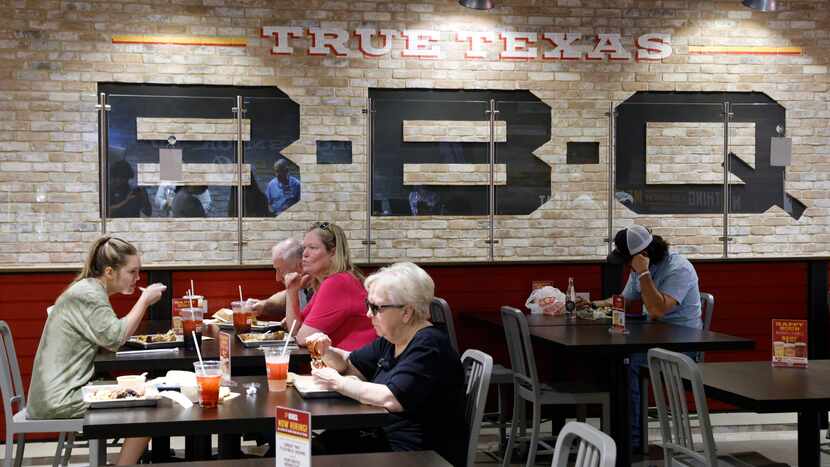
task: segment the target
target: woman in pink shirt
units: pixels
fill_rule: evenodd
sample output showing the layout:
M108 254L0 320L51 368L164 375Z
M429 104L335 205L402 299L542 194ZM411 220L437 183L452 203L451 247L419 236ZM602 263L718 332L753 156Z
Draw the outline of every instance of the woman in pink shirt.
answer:
M347 239L342 229L333 223L322 222L312 224L303 238L303 274L291 273L285 275L287 295L285 324L290 328L295 321L295 337L299 345L304 345L307 337L317 332L322 332L329 336L334 346L350 351L361 347L373 341L377 336L369 318L367 318L365 300L367 295L362 283L364 278L362 274L351 262ZM304 309L299 311L299 289L313 283L315 293Z

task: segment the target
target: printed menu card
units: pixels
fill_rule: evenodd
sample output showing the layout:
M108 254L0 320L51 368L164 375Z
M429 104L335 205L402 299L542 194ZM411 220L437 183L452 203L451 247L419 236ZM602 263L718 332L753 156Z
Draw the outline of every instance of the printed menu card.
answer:
M807 320L780 319L772 319L772 365L776 367L785 367L806 368L808 363L807 350Z
M277 406L276 411L276 467L311 467L311 416L310 412L296 410L285 407Z

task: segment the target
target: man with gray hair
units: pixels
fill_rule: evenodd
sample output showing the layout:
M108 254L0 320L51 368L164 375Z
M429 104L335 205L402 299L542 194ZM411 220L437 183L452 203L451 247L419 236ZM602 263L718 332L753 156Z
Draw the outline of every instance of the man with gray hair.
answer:
M302 263L303 247L300 241L293 238L289 238L280 242L272 248L272 263L275 270L275 281L284 285L284 278L286 274L294 272L302 275ZM259 301L252 307L258 315L263 313L268 315L284 313L286 300L285 293L285 289L276 293L267 299ZM299 294L300 300L300 309L304 308L311 296L312 292L310 289L301 289Z

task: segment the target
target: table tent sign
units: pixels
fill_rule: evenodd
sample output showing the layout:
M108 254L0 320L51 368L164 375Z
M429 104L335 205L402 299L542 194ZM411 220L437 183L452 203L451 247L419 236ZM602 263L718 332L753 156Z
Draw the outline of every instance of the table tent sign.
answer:
M311 413L303 411L277 406L275 419L276 427L276 467L311 467Z
M630 332L626 329L625 316L625 309L624 300L621 295L612 295L612 323L608 332L618 334L626 334Z
M232 339L231 334L224 332L219 332L219 354L220 368L222 372L222 383L226 385L231 385L232 382L231 377L231 357Z
M807 350L807 320L772 319L772 366L781 367L806 368L808 363Z

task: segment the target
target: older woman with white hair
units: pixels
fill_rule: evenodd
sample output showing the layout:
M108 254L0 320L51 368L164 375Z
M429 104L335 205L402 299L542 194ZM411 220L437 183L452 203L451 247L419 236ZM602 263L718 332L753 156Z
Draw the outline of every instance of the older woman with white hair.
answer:
M459 357L452 347L445 331L435 328L429 321L429 307L434 294L434 282L424 270L412 263L404 262L386 267L365 279L367 314L379 337L370 344L350 352L332 346L329 338L321 333L312 334L306 341L321 354L326 367L313 370L313 374L318 382L344 395L366 404L384 407L392 413L392 421L382 428L370 431L330 430L318 438L318 449L326 453L425 450L435 450L454 465L466 465L467 428L464 419L464 373Z

